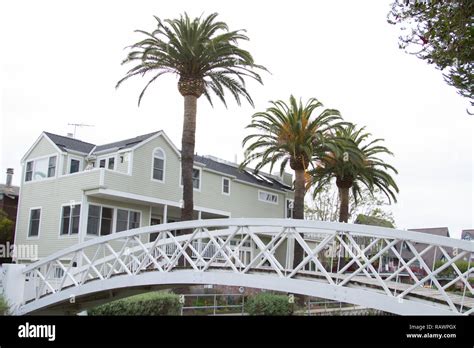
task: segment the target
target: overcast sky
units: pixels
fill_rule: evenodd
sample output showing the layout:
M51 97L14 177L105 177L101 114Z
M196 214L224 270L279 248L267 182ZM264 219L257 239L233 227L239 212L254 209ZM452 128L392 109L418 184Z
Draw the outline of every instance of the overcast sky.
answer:
M396 154L390 161L400 171L396 179L400 189L399 202L392 208L398 228L413 228L448 226L452 236L459 237L461 229L473 228L473 118L466 115L467 102L444 82L440 72L418 59L398 49L397 30L386 22L390 1L209 1L26 1L3 1L0 7L0 63L1 121L0 182L4 182L6 167L15 168L14 184L20 184L20 159L43 131L65 135L74 129L67 123L83 123L95 126L77 129L76 138L96 144L101 144L163 129L179 148L181 140L183 101L177 90L175 76L164 77L149 90L138 109L137 97L146 80L130 80L118 90L113 87L127 69L119 64L125 55L124 47L139 40L141 36L132 31L139 29L150 31L155 27L154 15L164 18L173 18L186 11L192 16L218 12L231 29L246 29L251 41L243 46L252 52L257 63L265 65L272 74L263 74L264 86L249 82L249 89L255 101L255 110L248 105L240 107L231 101L227 110L216 101L214 109L210 107L204 97L199 100L196 151L233 161L236 155L243 160L241 143L252 114L266 108L269 100L286 99L292 94L301 98L317 97L326 107L339 109L346 120L363 125L375 136L385 138L385 145Z

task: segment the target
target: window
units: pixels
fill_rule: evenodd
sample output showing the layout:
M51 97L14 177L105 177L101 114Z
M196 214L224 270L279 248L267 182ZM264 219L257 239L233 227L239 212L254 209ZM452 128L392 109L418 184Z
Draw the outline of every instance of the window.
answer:
M116 231L118 232L136 228L140 227L140 212L130 211L122 209L117 209L116 227Z
M258 199L261 201L268 202L266 203L278 204L278 196L275 194L264 191L259 190L258 193Z
M201 172L201 170L197 168L193 168L192 181L193 179L193 188L197 190L200 190ZM182 176L181 179L181 186L183 185L182 180Z
M137 212L130 211L129 225L129 229L132 229L140 227L140 214L141 213Z
M152 170L153 170L152 176L154 180L163 181L164 181L165 159L165 155L163 150L161 149L156 149L153 153L153 166Z
M27 182L32 180L33 168L33 161L28 161L30 162L27 162L26 168L25 181Z
M98 235L107 235L112 233L113 209L105 207L93 205L89 205L88 221L87 230L87 234Z
M222 193L226 195L230 195L230 179L227 178L223 178L222 183Z
M75 159L71 159L70 162L70 168L69 173L74 173L79 172L80 168L80 160Z
M199 190L200 188L200 173L201 173L200 169L193 169L193 188Z
M115 168L115 157L107 157L109 158L105 158L99 159L99 168L106 168L110 170L114 170Z
M286 199L286 218L293 218L294 201L290 199Z
M107 235L112 233L113 210L114 209L102 207L102 212L100 230L100 235Z
M127 230L128 224L128 213L130 213L126 210L118 209L117 211L116 226L116 230L117 232Z
M56 156L46 157L26 162L25 178L25 182L41 180L55 176L56 172Z
M150 223L151 226L156 225L162 224L161 223L161 219L159 218L151 218ZM157 233L151 233L149 236L149 241L152 242L156 240L159 234L159 232L155 232Z
M54 157L49 157L48 172L48 177L53 177L55 176L56 164L56 156L52 156Z
M62 211L61 228L60 235L70 235L79 233L79 229L80 211L81 207L79 203L76 205L71 205L63 206Z
M30 212L30 221L29 228L28 237L37 237L39 234L40 223L41 213L41 208L37 208L35 209L31 209Z
M64 269L59 266L60 265L55 265L54 268L54 273L53 277L56 279L60 279L63 278L64 274Z

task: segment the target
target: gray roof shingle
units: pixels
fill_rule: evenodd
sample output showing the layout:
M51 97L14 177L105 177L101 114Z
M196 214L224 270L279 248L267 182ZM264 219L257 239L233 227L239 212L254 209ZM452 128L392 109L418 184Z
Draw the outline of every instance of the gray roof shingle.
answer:
M440 236L449 237L450 237L449 231L447 227L440 227L438 228L427 228L411 229L407 229L410 231L426 233Z
M63 151L71 150L76 151L87 154L93 149L95 145L79 140L72 138L51 133L47 132L43 132Z
M96 152L100 152L108 150L117 149L121 150L122 149L130 148L158 133L160 131L156 131L154 132L142 135L132 138L119 141L103 145L99 145L94 151L94 153Z
M210 158L209 156L203 156L195 155L195 161L212 170L235 177L238 180L281 191L291 190L291 187L278 180L274 177L264 173L259 173L259 175L254 175L249 171L241 171L236 164L225 163L217 159ZM94 146L96 145L75 139L46 132L44 132L54 143L64 151L71 150L80 152L88 155L93 149L93 154L110 151L115 151L132 147L142 142L161 131L154 132L142 135L132 138L98 146L94 149Z
M259 175L267 179L269 181L258 179L258 177L251 174L246 171L242 171L235 165L227 164L213 159L208 157L203 156L195 155L195 161L203 164L209 169L236 177L236 179L266 187L282 191L291 190L291 188L273 177L260 172Z

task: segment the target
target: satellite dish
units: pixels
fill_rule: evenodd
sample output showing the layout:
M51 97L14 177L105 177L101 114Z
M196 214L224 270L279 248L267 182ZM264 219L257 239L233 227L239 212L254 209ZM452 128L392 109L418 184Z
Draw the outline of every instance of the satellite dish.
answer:
M244 287L239 287L239 293L242 293L240 294L244 293L245 289Z

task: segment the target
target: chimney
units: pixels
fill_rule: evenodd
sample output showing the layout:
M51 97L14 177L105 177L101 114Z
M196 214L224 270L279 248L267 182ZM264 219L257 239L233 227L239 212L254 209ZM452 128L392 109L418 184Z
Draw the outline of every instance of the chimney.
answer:
M14 169L12 168L7 168L6 175L7 173L6 180L6 185L7 187L11 187L12 185L12 178L14 173Z
M71 138L75 138L74 137L73 133L67 133L67 137Z

